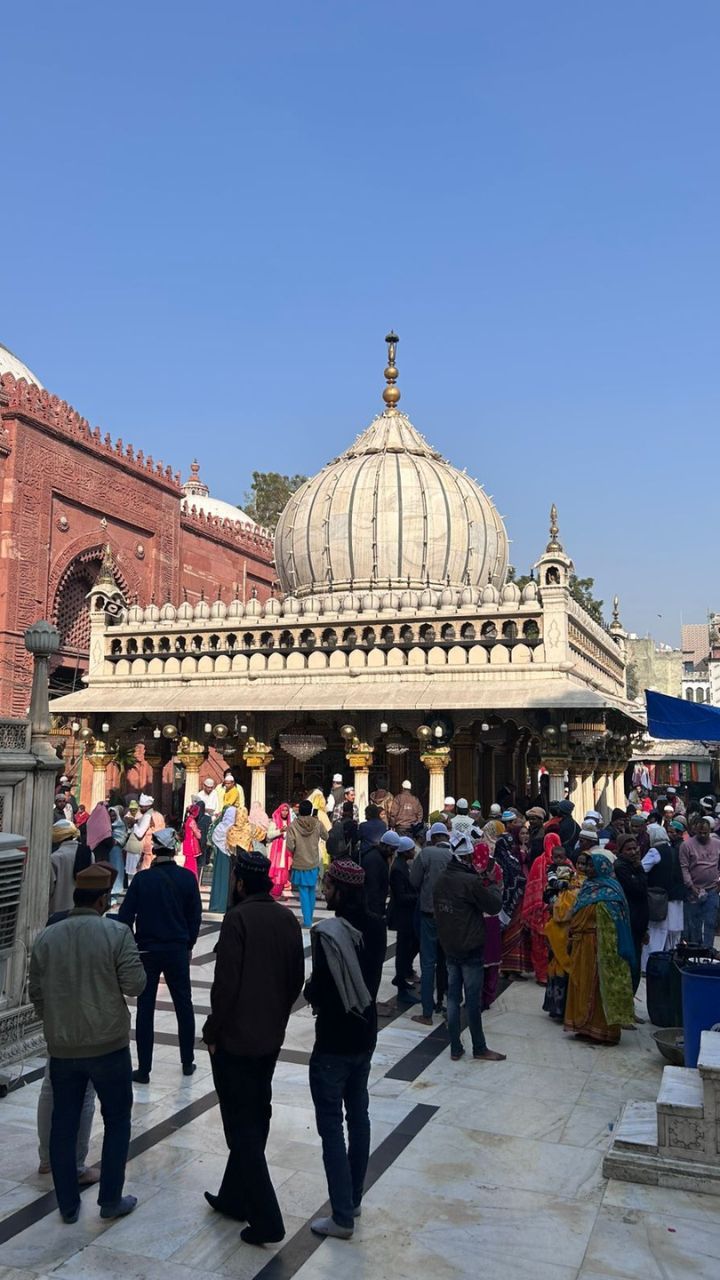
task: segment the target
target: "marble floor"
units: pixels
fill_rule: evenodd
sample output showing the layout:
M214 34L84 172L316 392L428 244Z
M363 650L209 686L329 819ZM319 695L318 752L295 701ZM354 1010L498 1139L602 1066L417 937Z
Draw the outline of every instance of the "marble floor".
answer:
M717 1198L603 1180L600 1163L624 1100L656 1098L662 1069L647 1024L625 1034L618 1048L595 1048L569 1039L541 1013L542 994L533 983L508 987L485 1020L489 1045L507 1054L506 1063L451 1062L442 1025L431 1032L387 1006L371 1075L373 1149L363 1213L351 1242L317 1241L308 1228L327 1195L307 1078L307 1058L313 1042L313 1017L304 1006L292 1015L276 1076L269 1158L288 1233L281 1245L259 1249L240 1243L238 1225L213 1215L201 1194L219 1186L226 1152L207 1056L199 1052L197 1074L186 1080L180 1072L172 1007L161 1007L155 1022L160 1036L150 1085L135 1087L133 1134L126 1189L139 1197L139 1207L128 1219L101 1224L91 1189L85 1193L79 1223L66 1227L54 1207L51 1179L37 1175L35 1117L41 1062L23 1064L29 1082L13 1089L0 1104L0 1280L36 1280L50 1276L72 1280L228 1280L290 1280L333 1280L341 1270L345 1280L417 1280L418 1274L438 1280L490 1274L494 1280L599 1280L606 1277L618 1280L715 1280L720 1272L720 1202ZM192 968L199 1023L208 1004L218 919L207 916ZM387 960L380 999L391 1002L393 961ZM97 1157L102 1126L95 1124L91 1157Z

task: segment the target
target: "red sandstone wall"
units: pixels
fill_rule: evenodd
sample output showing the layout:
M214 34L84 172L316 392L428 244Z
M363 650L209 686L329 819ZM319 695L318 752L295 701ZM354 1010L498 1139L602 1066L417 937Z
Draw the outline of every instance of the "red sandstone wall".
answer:
M241 555L236 548L222 538L205 532L190 521L182 517L180 543L180 571L182 586L187 589L191 603L203 592L210 603L218 597L218 587L222 588L222 596L227 604L233 596L237 585L241 598L249 599L255 586L259 600L264 601L270 596L275 573L266 555L262 557L265 539L246 555Z
M274 575L270 565L271 548L266 539L215 528L209 522L190 516L181 518L179 477L118 441L115 445L58 398L5 374L0 381L0 483L2 498L0 517L0 714L24 715L29 701L31 662L22 642L25 629L41 617L52 618L58 586L65 571L78 555L110 542L116 564L130 595L143 603L181 600L185 586L190 598L216 596L218 582L227 587L226 600L234 583L242 584L247 564L247 596L256 582L260 599L267 598Z

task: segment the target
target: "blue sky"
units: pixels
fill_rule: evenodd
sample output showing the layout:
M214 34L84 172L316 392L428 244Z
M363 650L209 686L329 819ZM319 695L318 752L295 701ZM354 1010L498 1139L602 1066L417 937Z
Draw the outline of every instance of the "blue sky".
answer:
M397 328L402 407L438 448L485 483L506 519L515 564L524 571L545 546L549 502L558 503L562 536L580 574L593 575L606 602L618 590L625 626L677 644L680 624L720 607L715 509L719 455L720 177L718 170L720 7L715 0L477 1L472 2L281 0L262 6L231 0L124 0L123 5L38 0L3 13L0 338L93 422L186 471L195 453L216 496L240 502L254 468L312 472L347 444L380 407L385 332Z

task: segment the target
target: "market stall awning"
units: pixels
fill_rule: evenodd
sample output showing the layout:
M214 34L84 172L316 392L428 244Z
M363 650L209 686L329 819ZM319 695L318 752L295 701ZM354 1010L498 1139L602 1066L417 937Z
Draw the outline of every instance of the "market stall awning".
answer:
M720 741L720 709L703 704L694 703L681 698L667 696L650 690L645 690L648 722L648 731L654 738L669 739L681 739L687 741Z

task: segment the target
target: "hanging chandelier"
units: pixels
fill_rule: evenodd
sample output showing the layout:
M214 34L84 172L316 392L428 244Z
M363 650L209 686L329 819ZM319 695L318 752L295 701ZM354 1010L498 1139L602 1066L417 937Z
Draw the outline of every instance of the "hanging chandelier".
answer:
M403 734L398 730L391 729L388 734L385 741L385 749L386 753L392 756L400 756L408 753L409 749L409 744L404 738Z
M321 735L299 731L279 734L279 744L285 752L303 764L327 749L327 740Z

